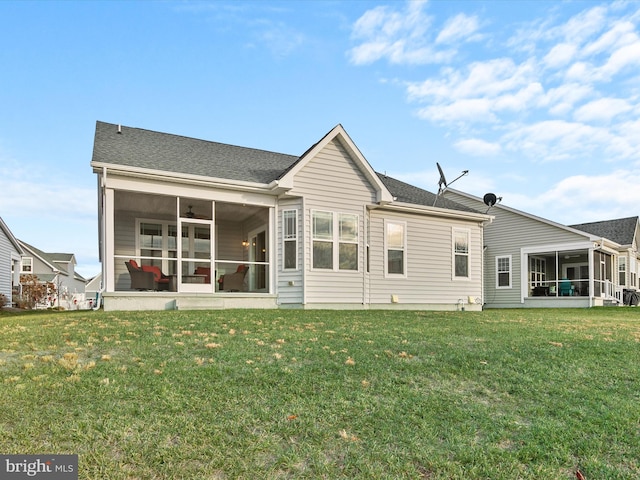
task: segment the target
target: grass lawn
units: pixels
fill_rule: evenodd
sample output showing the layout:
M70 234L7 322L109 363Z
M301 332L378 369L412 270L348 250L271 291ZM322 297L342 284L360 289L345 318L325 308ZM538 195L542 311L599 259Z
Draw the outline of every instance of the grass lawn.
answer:
M40 312L24 314L0 313L0 454L79 454L80 479L254 479L258 478L571 479L579 468L587 480L640 478L640 308L610 308L606 309L518 310L471 312L301 311Z

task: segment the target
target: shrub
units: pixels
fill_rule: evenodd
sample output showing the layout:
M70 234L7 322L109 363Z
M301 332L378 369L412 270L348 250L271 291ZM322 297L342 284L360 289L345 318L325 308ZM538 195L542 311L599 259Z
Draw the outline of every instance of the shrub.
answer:
M7 297L3 294L0 294L0 309L5 307L8 303Z

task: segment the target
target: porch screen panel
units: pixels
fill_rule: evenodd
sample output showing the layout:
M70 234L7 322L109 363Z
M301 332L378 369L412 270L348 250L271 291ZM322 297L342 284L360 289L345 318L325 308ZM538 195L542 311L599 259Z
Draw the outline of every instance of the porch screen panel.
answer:
M162 224L148 223L140 223L140 234L139 238L140 246L140 255L143 257L158 257L158 259L142 259L140 264L147 265L154 265L162 268L163 239Z

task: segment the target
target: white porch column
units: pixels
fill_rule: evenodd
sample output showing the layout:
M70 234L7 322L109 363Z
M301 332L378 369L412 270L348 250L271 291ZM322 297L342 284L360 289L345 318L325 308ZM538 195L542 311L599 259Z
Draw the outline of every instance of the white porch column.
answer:
M103 244L104 252L102 265L103 275L103 284L107 292L115 292L115 271L114 256L115 252L114 245L115 226L114 211L114 190L109 188L104 188L103 236Z
M276 253L277 239L277 230L276 211L275 207L269 207L269 231L268 240L269 244L268 251L268 258L267 258L269 270L269 285L268 292L272 294L276 293L277 277L277 267L278 261Z
M590 306L592 306L592 300L595 296L595 292L594 275L595 271L594 262L594 248L590 247L588 251L589 285L589 290Z

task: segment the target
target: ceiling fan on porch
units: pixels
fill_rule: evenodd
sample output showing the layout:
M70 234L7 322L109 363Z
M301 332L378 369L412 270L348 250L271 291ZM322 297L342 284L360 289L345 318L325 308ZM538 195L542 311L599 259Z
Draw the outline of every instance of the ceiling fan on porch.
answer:
M188 211L183 215L188 218L193 218L195 217L195 213L192 210L193 206L192 205L188 205Z

